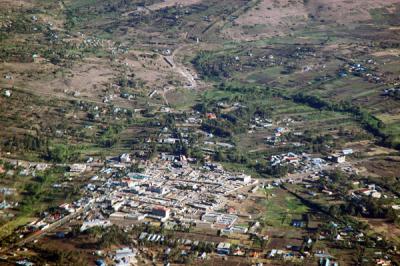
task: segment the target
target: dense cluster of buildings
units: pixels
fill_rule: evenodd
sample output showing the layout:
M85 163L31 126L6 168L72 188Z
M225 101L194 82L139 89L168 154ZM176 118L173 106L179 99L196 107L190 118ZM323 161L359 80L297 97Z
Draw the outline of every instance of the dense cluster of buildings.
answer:
M234 225L238 218L235 214L226 213L228 197L235 195L237 191L248 186L252 187L256 185L258 181L243 173L233 173L225 171L220 165L206 164L200 168L194 168L189 164L181 165L176 168L174 162L160 160L158 164L150 164L143 173L130 172L125 169L103 168L93 181L85 187L87 196L94 199L92 211L86 215L83 228L87 228L96 225L105 226L109 225L108 221L115 223L128 221L134 223L150 220L155 220L164 222L170 220L190 222L201 227L242 231L246 231L246 229L235 228Z

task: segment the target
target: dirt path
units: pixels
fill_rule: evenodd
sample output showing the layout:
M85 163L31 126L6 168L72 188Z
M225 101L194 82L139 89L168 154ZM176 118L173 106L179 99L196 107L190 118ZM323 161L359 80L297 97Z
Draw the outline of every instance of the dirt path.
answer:
M166 105L168 106L169 104L169 102L166 96L166 94L170 91L174 90L176 88L171 86L169 87L167 87L163 88L163 89L161 93L162 98L163 98Z
M180 5L185 6L196 4L202 1L200 0L165 0L163 2L151 5L147 7L149 10L154 11L164 8L176 5Z
M250 1L241 7L229 14L228 17L234 17L232 16L238 17L242 14L246 12L248 10L252 8L258 4L260 0L252 0ZM207 27L202 33L204 35L210 31L216 28L216 27L220 27L222 29L228 22L227 23L224 19L220 18L221 19L218 19Z
M182 50L186 48L191 46L191 44L186 44L188 45L182 45L175 49L173 53L169 56L164 56L164 60L170 65L174 72L178 73L181 76L186 80L186 82L184 86L186 88L193 89L197 89L198 85L194 73L193 75L194 70L189 68L176 60L176 56L181 53Z

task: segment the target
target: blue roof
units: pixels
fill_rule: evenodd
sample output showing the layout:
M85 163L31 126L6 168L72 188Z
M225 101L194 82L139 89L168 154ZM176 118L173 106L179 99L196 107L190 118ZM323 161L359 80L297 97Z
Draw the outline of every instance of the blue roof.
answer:
M137 173L128 173L127 176L132 179L146 179L150 177L148 176L143 174Z
M103 261L105 260L99 259L95 261L95 264L98 266L106 266L106 263Z

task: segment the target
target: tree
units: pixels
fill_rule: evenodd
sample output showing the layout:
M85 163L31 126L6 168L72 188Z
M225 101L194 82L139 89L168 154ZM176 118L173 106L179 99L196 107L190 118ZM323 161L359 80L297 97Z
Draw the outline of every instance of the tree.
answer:
M46 156L48 160L55 161L53 162L63 163L68 161L71 160L77 159L79 155L74 149L63 144L56 144L48 148Z

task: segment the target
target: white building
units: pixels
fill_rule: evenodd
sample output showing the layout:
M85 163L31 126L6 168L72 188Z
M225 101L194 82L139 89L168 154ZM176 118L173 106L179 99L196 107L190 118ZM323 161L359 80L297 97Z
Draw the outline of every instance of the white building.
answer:
M137 252L135 249L131 249L127 247L115 251L117 252L116 253L114 257L114 260L118 266L127 266L135 264L137 262L135 257Z
M120 162L123 163L127 163L131 162L131 159L129 154L125 153L121 155L120 158Z
M84 164L73 164L70 168L70 172L77 173L81 173L85 171L86 169L86 165Z
M11 97L12 93L10 90L6 90L4 93L4 96L9 97Z
M251 177L250 175L242 174L240 175L235 178L236 180L241 182L245 184L247 184L251 182Z
M82 225L80 229L81 233L82 232L90 228L98 226L99 227L106 227L111 226L111 222L107 220L106 220L94 219L96 220L85 221Z

